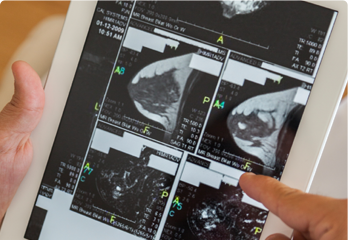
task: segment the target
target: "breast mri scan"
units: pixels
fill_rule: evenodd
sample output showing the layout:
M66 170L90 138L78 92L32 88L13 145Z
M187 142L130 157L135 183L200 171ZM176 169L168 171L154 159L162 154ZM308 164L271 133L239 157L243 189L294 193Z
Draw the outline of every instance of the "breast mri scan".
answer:
M134 78L128 86L129 93L134 102L135 105L140 113L150 119L160 123L168 132L173 132L177 124L177 120L181 119L182 109L185 104L188 95L191 91L193 85L197 79L199 73L191 68L189 66L192 57L192 53L181 56L155 62L143 68Z
M229 19L230 19L235 16L240 14L241 15L248 14L262 9L267 3L264 1L259 0L245 1L241 1L221 0L221 5L223 9L223 16Z

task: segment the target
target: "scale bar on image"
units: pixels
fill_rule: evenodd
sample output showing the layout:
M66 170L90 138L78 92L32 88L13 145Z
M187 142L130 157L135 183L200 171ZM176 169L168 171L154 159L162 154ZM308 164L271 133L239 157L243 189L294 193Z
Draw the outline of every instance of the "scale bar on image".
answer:
M179 41L184 42L190 45L191 45L208 50L217 53L219 48L211 46L194 40L171 33L157 28L156 29L155 27L154 32L163 36L171 38Z
M229 82L242 86L244 85L244 81L247 80L256 83L260 85L265 85L267 79L271 79L276 82L280 82L282 78L282 76L270 72L241 62L230 59L229 58L228 64L224 73L222 79Z
M169 39L158 36L141 30L131 27L129 27L123 46L138 52L141 52L143 47L145 47L161 53L163 53L165 49L166 45L168 45L171 47L177 48L179 44L179 42Z
M125 133L123 137L108 132L97 128L95 131L95 133L92 141L91 148L109 155L110 148L111 148L115 149L135 157L140 157L141 150L143 146L142 143L132 138L132 136L127 137Z
M181 152L176 150L172 148L161 145L149 140L141 138L129 133L124 132L123 137L119 136L97 128L92 141L91 148L104 153L108 154L111 148L125 153L136 157L140 157L141 151L144 146L146 146L156 150L164 152L173 156L181 158L182 154Z
M159 157L155 155L150 155L149 162L147 166L160 171L163 172L167 173L173 176L175 176L176 170L177 172L178 164L176 163L163 158Z
M189 67L200 71L203 72L210 74L214 76L219 76L223 63L206 57L201 56L197 54L193 54L190 62Z
M300 104L305 106L307 103L310 93L310 91L302 88L300 86L297 90L296 94L293 101Z
M223 174L239 180L240 176L245 173L245 172L225 165L214 161L211 161L209 169Z
M226 176L224 176L222 180L223 183L224 181L224 183L232 185L236 187L238 186L238 181L237 179Z
M199 187L200 183L202 183L213 188L218 189L220 188L221 183L223 176L224 175L209 170L200 166L198 166L189 162L185 162L185 166L180 180L189 184Z
M280 74L293 78L306 82L312 84L314 83L314 78L310 76L306 76L305 74L294 72L296 71L286 69L281 67L280 67L270 64L263 62L261 66L262 68L279 73Z

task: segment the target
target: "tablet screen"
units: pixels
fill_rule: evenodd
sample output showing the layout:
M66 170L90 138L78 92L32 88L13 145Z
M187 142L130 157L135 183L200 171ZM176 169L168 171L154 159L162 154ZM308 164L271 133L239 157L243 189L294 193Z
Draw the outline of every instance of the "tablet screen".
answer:
M191 239L259 239L268 213L264 206L245 195L237 183L243 172L252 172L280 179L292 144L316 76L337 15L335 11L303 2L248 1L180 2L156 1L137 2L123 1L106 2L97 4L90 28L37 198L25 235L29 240L46 239L159 239L168 240Z

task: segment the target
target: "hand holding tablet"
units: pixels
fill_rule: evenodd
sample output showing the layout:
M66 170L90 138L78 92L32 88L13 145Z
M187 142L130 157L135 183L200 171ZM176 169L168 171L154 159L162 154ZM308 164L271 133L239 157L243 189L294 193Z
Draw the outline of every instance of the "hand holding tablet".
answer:
M347 219L345 214L347 211L347 200L339 200L318 196L308 195L284 186L274 179L261 176L255 176L249 173L242 176L240 182L242 189L253 198L268 207L270 211L281 217L284 222L295 229L294 237L304 239L320 239L323 237L330 239L346 239L347 225ZM8 184L2 184L0 190L1 201L0 204L0 227L5 212L17 188L19 183L26 173L26 169L31 161L31 150L12 154L11 151L19 149L23 150L23 144L17 141L21 139L13 135L13 131L17 132L19 127L24 134L25 143L28 147L28 137L33 127L30 123L32 121L37 122L41 115L44 99L42 90L39 85L40 81L35 72L24 63L18 62L12 67L16 78L17 89L14 98L20 101L15 101L0 113L0 118L1 126L7 126L0 131L1 139L6 139L7 143L3 142L0 143L0 149L9 147L8 142L12 143L10 147L13 150L7 151L1 151L0 156L1 165L6 167L0 175L0 182L8 182ZM273 235L267 239L290 239L283 235ZM40 109L33 114L25 114L28 108L33 109ZM18 91L23 85L27 85L26 92ZM13 181L13 175L17 175L17 181ZM18 171L18 167L24 167L24 170ZM16 111L8 108L16 106ZM7 175L11 175L11 181L8 180ZM21 154L21 159L15 156ZM331 228L326 229L326 226L331 226ZM29 99L33 100L31 105ZM28 99L28 93L31 95ZM21 116L18 120L18 115Z
M40 78L34 70L25 62L15 62L12 67L15 80L15 92L11 101L0 113L0 184L0 225L7 209L20 184L28 170L33 156L33 150L29 137L31 133L37 125L41 117L44 105L44 92L42 87Z
M242 189L253 198L268 207L270 211L281 217L284 222L295 229L293 237L304 239L320 239L323 237L330 239L346 239L347 225L347 219L345 214L347 211L347 200L339 200L316 196L307 195L298 191L287 188L277 181L273 179L260 176L256 177L249 173L242 176L240 182ZM11 154L12 150L23 149L23 144L19 142L17 136L13 136L13 129L16 133L19 127L24 134L22 137L26 138L25 145L28 146L28 137L33 127L30 123L33 120L35 124L40 118L44 101L43 92L39 85L40 81L35 72L24 63L16 62L13 67L14 74L16 78L17 89L14 97L17 101L14 100L9 106L0 113L0 118L1 126L7 126L0 131L1 139L5 139L11 143L9 154L8 151L1 151L0 158L1 165L7 167L0 175L0 182L9 182L9 184L1 185L0 194L2 200L0 203L0 224L14 193L17 189L19 183L26 173L26 169L31 161L31 150ZM290 239L283 235L276 234L269 237L268 240L275 239ZM38 111L34 110L34 115L24 113L29 109L38 109ZM9 143L0 142L0 148L7 148ZM23 85L27 85L26 92L20 91L18 89L23 87ZM18 167L24 166L24 170L18 171ZM8 181L7 175L11 175L11 181ZM8 109L16 105L16 110ZM21 159L15 156L21 154ZM326 229L326 226L331 226L331 228ZM14 182L13 179L19 179ZM14 178L13 175L19 176ZM18 115L21 116L18 120Z
M346 79L346 60L341 53L348 46L340 33L346 32L346 9L342 4L330 2L318 6L303 2L272 2L229 4L225 2L140 2L102 2L72 2L46 87L47 104L40 124L33 134L34 156L33 164L14 199L6 216L0 238L40 240L45 239L112 239L115 235L124 240L149 239L187 239L208 240L219 235L222 239L263 239L276 231L290 235L290 230L267 209L267 200L250 198L246 185L244 192L239 183L242 173L249 172L271 176L290 186L305 191L309 186ZM322 98L324 93L330 97Z

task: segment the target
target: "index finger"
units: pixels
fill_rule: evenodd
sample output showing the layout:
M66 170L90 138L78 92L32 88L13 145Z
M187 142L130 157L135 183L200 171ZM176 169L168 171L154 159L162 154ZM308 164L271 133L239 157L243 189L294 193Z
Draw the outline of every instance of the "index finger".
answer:
M313 237L313 234L316 235L315 239L325 233L332 225L330 222L337 217L338 212L345 209L337 209L337 205L342 206L342 204L338 204L337 200L325 197L303 193L303 192L286 186L275 179L266 176L256 175L248 173L241 176L239 183L245 193L250 197L260 202L273 213L279 217L286 224L290 227L303 233L307 233Z

